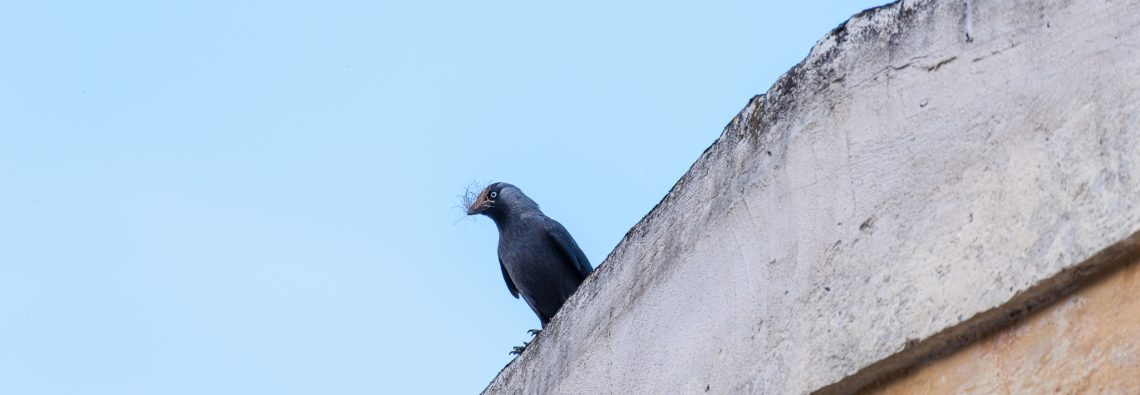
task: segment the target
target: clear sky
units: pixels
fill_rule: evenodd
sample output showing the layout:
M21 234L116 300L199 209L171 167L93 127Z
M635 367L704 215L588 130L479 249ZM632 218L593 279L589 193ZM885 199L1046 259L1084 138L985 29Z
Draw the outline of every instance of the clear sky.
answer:
M632 226L651 209L754 94L762 93L830 30L876 1L737 2L519 2L51 1L22 1L0 6L0 394L312 394L473 393L482 389L539 322L523 301L510 297L496 263L496 229L487 218L464 218L458 199L471 182L508 181L519 186L568 228L596 266Z

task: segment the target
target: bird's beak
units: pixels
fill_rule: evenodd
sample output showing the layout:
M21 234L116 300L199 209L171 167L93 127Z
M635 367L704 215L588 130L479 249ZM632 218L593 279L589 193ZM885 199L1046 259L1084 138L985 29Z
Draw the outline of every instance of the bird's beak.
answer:
M468 207L467 211L467 215L472 215L479 214L487 210L491 205L487 199L485 193L481 193L472 204Z

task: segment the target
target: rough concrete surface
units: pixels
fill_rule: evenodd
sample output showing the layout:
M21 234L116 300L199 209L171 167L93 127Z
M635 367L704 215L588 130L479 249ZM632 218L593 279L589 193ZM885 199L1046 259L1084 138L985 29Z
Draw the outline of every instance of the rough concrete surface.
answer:
M1140 74L1140 1L972 1L905 1L860 13L825 37L765 95L755 97L669 193L623 240L538 338L488 385L487 393L844 393L854 391L894 370L956 346L985 329L1021 315L1089 273L1140 247Z
M1092 284L1013 325L945 358L924 366L905 376L886 383L868 392L881 395L900 394L1140 394L1140 322L1140 256L1125 268L1099 279Z

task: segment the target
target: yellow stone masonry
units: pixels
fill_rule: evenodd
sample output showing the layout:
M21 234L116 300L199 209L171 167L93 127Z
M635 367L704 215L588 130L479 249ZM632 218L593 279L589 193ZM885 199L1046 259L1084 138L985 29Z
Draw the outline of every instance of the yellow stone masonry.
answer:
M1098 279L1072 294L1014 324L946 357L939 359L867 392L875 394L1140 394L1140 270L1140 258L1128 265Z

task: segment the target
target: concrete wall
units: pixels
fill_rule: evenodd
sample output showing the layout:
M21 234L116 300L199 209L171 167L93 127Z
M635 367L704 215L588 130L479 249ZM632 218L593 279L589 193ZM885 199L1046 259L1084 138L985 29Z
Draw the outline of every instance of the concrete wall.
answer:
M490 383L488 393L809 393L847 393L938 355L948 353L1072 289L1084 279L1140 250L1140 1L973 1L906 1L861 13L822 39L803 62L787 73L767 94L754 98L660 203L633 228L536 341Z
M902 394L1140 394L1140 297L1140 257L1126 267L1101 277L1084 288L1017 323L948 356L916 369L907 375L886 382L868 392L881 395Z

